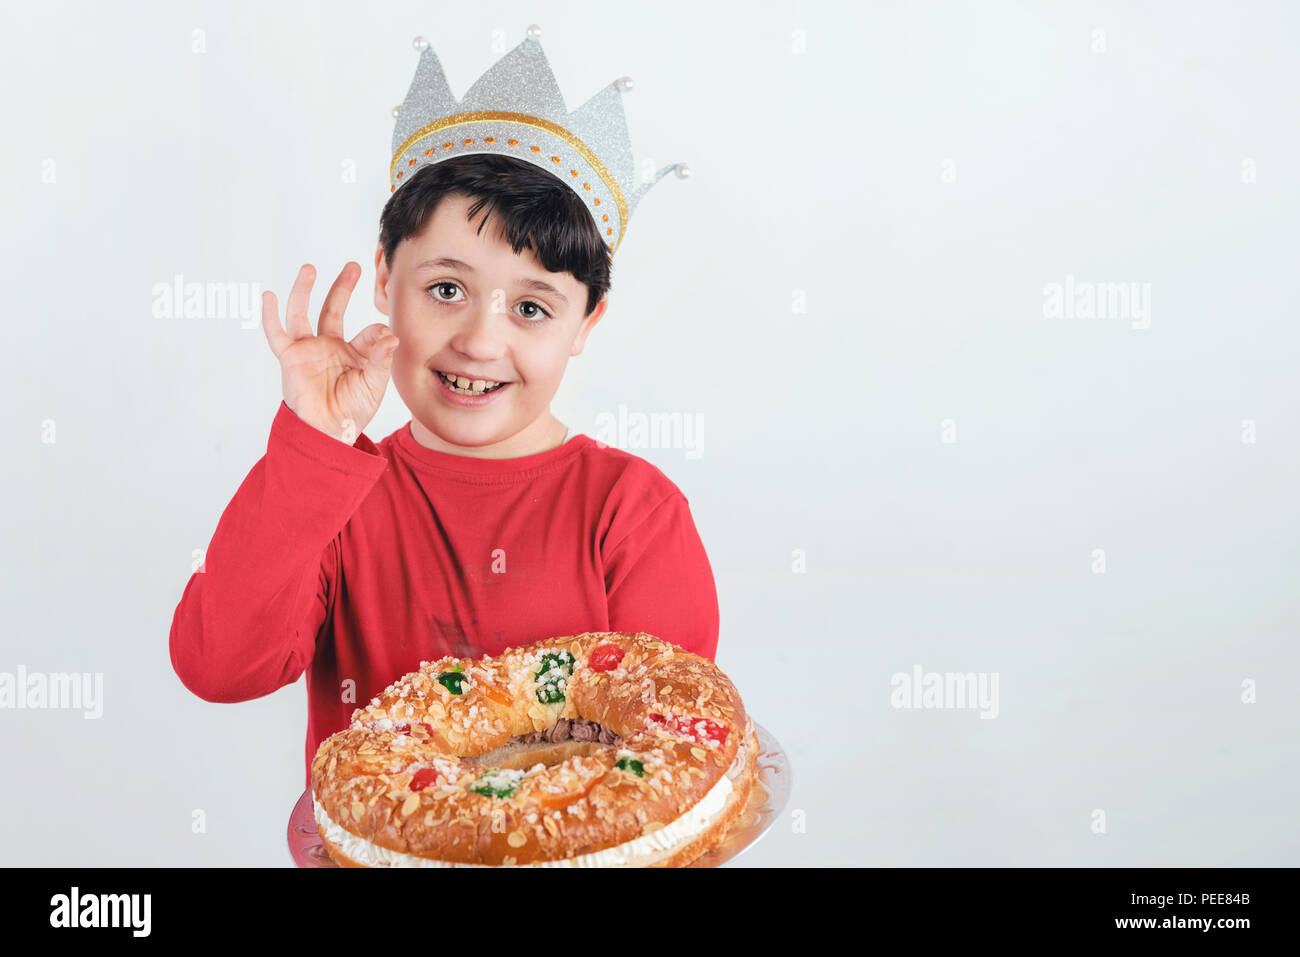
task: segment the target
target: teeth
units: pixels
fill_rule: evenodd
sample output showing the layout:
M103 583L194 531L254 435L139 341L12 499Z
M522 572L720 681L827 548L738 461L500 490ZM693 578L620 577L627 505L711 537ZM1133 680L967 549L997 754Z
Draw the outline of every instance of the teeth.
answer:
M495 381L478 379L471 380L462 376L452 376L442 372L438 374L460 391L471 393L482 393L501 384Z

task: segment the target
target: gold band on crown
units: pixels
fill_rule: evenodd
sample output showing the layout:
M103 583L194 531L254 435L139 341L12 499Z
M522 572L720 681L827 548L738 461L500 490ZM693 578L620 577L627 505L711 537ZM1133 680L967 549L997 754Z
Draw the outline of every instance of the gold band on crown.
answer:
M619 234L615 243L611 244L611 254L621 242L628 219L626 199L616 180L583 142L563 127L541 118L526 114L503 111L473 111L445 117L423 127L411 135L394 154L390 168L390 184L396 185L395 175L398 163L411 147L427 136L451 127L485 121L501 121L542 130L560 139L581 155L596 173L614 198L620 217Z

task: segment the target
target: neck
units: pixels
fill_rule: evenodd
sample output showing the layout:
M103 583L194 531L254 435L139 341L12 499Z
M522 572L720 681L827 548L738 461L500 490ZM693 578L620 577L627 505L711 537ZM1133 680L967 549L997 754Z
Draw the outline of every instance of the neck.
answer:
M554 449L564 443L568 432L567 427L548 412L519 432L499 442L480 446L459 446L443 439L413 417L410 422L410 434L421 446L445 453L477 458L492 459L516 458L536 454Z

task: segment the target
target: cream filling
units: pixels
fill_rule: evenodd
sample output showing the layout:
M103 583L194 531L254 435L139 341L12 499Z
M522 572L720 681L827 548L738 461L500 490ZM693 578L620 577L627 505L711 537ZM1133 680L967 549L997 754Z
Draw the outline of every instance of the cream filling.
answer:
M523 866L538 867L589 867L646 866L671 854L715 822L725 808L733 790L733 780L745 767L748 761L748 737L742 739L734 763L704 797L685 813L662 828L628 842L598 851L569 858L539 861ZM473 867L488 866L426 858L381 847L348 831L329 817L313 793L313 803L316 820L325 837L351 859L368 867Z

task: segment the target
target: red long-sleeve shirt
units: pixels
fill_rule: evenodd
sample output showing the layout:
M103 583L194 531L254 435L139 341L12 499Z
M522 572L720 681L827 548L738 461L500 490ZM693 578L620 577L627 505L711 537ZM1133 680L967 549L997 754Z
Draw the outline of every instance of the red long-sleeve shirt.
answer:
M281 401L271 427L266 454L253 467L220 518L200 570L191 576L174 614L170 635L172 665L185 687L208 702L240 702L269 694L307 674L306 776L320 741L349 724L352 711L424 661L447 655L476 657L545 638L594 631L647 632L712 660L716 653L720 617L712 570L682 493L654 464L580 433L549 451L511 459L478 459L432 450L417 444L406 425L374 445L363 433L351 447L306 424Z

